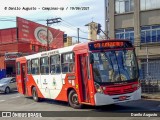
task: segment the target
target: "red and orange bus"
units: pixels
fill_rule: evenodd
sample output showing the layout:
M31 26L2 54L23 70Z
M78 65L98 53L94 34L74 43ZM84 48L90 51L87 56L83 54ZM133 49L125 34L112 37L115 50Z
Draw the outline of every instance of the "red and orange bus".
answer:
M38 101L42 98L47 98L57 100L65 101L69 102L70 106L74 108L80 108L84 104L98 106L130 101L141 99L141 88L139 80L138 81L139 74L136 56L135 53L135 49L132 45L130 41L124 40L104 40L100 41L96 41L87 43L82 43L71 46L48 51L41 52L36 54L20 57L16 59L16 78L17 82L18 92L27 96L32 96L35 101Z

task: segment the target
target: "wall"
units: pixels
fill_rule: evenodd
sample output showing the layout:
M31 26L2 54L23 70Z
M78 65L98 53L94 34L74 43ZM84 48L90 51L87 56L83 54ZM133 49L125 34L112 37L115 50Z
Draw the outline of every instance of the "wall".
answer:
M3 44L15 42L17 41L17 33L16 35L17 28L10 28L6 29L1 29L0 32L0 45Z
M125 14L115 15L115 29L121 28L134 27L134 24L133 13L129 13Z
M160 10L148 10L146 11L141 11L140 15L141 13L140 21L141 19L141 26L146 25L160 24Z

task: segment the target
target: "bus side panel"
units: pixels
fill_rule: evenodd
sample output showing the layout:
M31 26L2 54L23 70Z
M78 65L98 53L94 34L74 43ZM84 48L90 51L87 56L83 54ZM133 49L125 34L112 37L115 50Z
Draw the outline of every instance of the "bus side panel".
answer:
M23 82L20 75L17 75L16 79L17 83L17 89L19 93L24 94L24 88L22 82L23 84Z
M36 83L36 82L32 74L28 74L27 77L27 86L28 96L32 96L32 88L35 87L36 87L36 89L38 93L38 97L43 98L44 98L44 97L41 92L40 90L40 86L38 84L40 83Z
M64 101L68 101L68 97L67 90L71 88L72 89L73 89L78 93L79 92L78 89L75 88L75 87L77 83L76 84L75 79L72 78L76 78L74 73L68 73L63 77L65 77L64 80L62 88L59 94L55 99L58 100Z
M48 79L48 85L47 85L49 89L50 94L50 98L52 99L56 99L56 98L60 93L62 89L63 83L62 79L62 75L60 74L51 74L53 75L49 75L47 79Z

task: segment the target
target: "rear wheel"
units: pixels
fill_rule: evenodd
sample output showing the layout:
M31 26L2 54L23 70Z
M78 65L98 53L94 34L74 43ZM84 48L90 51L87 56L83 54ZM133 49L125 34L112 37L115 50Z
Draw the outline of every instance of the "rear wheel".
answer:
M6 94L10 93L10 88L8 87L6 87L5 92Z
M70 106L76 109L78 109L82 107L82 103L81 105L78 100L78 96L76 92L73 90L72 90L69 92L68 99Z
M35 87L33 87L32 90L32 96L34 101L38 102L39 100L37 91Z

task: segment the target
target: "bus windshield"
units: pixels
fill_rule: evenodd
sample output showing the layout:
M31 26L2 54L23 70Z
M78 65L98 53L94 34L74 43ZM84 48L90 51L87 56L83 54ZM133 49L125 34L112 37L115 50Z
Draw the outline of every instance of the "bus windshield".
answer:
M100 52L92 53L93 55L93 69L94 81L96 82L103 83L114 82L127 81L135 79L139 78L138 77L138 68L135 55L134 52L134 50L119 50L115 51L115 50L114 51Z

